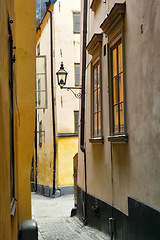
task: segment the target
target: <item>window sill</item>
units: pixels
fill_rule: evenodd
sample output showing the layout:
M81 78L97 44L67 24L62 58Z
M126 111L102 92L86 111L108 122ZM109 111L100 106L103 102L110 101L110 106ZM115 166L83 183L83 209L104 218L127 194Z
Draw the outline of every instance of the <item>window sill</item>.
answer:
M109 136L107 137L109 142L116 143L127 143L128 141L128 135L126 134L124 135L119 135Z
M104 142L104 138L102 137L96 137L94 138L90 138L89 141L90 143L97 144L103 144Z
M13 218L15 213L17 202L17 201L14 197L11 202L11 215Z
M71 137L78 136L78 132L74 132L76 133L60 133L56 136L59 137Z

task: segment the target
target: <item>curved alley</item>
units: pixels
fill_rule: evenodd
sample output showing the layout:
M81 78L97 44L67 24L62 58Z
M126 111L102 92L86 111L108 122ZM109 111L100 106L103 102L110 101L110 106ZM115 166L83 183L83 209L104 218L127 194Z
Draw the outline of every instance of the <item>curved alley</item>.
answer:
M84 226L82 222L76 217L70 217L71 210L74 206L74 199L73 195L68 195L62 196L58 198L49 198L32 192L32 218L37 221L38 225L38 239L41 240L72 240L92 240L90 239L99 240L109 240L110 238L101 232L88 226Z

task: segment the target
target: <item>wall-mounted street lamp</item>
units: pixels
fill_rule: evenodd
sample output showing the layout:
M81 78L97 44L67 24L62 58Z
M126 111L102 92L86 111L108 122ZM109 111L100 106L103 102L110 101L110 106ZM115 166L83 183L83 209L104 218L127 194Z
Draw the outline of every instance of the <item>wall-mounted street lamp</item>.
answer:
M61 65L59 71L56 73L57 77L58 85L59 85L61 89L67 89L69 92L69 90L73 93L76 98L81 99L82 95L81 93L76 93L72 90L75 89L81 89L81 87L68 87L66 86L65 88L68 73L65 71L63 64L63 62L61 62Z

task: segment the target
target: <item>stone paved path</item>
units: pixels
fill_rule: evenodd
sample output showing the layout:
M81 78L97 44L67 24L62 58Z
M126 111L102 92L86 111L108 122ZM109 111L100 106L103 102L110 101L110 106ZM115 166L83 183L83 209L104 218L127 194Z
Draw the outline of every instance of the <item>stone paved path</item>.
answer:
M74 206L73 195L68 195L57 198L49 198L33 193L32 194L32 218L37 221L38 225L39 235L39 240L96 240L110 240L110 238L106 235L97 230L87 226L84 226L80 220L76 217L70 217L71 210Z

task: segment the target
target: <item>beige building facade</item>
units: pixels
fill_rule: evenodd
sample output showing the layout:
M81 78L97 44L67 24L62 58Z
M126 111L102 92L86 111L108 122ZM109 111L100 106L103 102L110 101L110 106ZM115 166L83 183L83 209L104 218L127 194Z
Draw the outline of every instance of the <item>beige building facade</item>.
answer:
M84 0L81 4L82 20L81 29L82 33L81 56L81 71L82 87L84 91L81 107L80 145L78 159L78 207L77 212L78 216L83 218L85 223L94 226L107 233L111 233L112 239L159 239L160 233L157 223L160 223L160 192L159 188L160 180L159 174L160 168L159 160L160 156L159 146L160 140L159 132L160 128L160 121L159 106L160 98L158 68L160 63L159 50L160 50L159 41L160 27L159 29L160 11L160 5L159 1L151 1L146 4L146 1L134 2L136 1L112 1ZM85 23L83 24L84 19L87 25L86 44L84 42ZM86 53L86 58L85 71L83 66ZM109 223L114 227L109 229ZM85 72L85 81L82 80ZM85 101L85 111L83 107Z
M49 9L50 12L47 11L37 31L37 111L37 177L38 191L48 196L52 194L53 178L54 170L55 172L55 188L59 188L61 194L69 193L73 192L73 158L78 151L78 127L79 105L79 99L76 98L72 92L65 89L60 89L57 80L56 73L60 68L61 62L63 62L64 67L68 74L66 86L79 86L80 62L80 0L72 0L64 1L56 1L54 5L50 4ZM51 76L51 32L50 11L52 14L52 23L53 71L54 106L55 124L56 160L56 164L54 165L53 127L52 114ZM44 64L45 69L43 77L39 75ZM75 90L76 95L80 90ZM46 82L44 83L44 78Z

